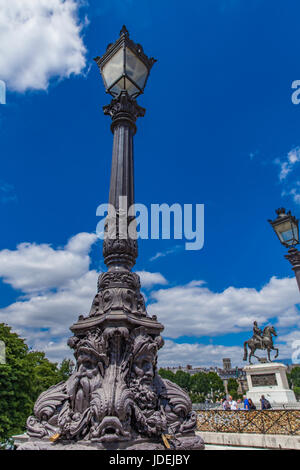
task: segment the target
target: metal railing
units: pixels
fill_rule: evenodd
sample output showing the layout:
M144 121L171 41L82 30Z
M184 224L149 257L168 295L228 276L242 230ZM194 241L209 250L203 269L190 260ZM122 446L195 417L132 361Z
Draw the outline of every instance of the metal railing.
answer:
M197 412L198 418L198 431L203 431L229 433L246 433L269 434L300 435L300 409L281 409L259 410L254 410L248 411L244 410L228 411L213 409L215 410L200 410Z

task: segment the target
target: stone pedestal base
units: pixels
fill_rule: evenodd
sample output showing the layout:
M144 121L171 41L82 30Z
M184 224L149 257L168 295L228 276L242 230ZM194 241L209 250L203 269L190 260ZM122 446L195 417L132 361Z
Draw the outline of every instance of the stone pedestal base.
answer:
M272 405L281 404L293 404L297 403L294 393L289 387L286 374L287 367L283 364L279 363L263 363L265 364L250 365L245 367L248 385L247 398L251 398L256 405L260 405L260 399L263 394Z
M176 437L174 440L170 440L170 449L166 448L162 440L140 439L124 441L102 442L84 440L76 442L65 441L51 442L49 438L39 439L31 438L26 434L13 437L17 450L99 450L129 450L149 450L153 451L188 450L203 450L205 446L202 438L198 435L194 434Z

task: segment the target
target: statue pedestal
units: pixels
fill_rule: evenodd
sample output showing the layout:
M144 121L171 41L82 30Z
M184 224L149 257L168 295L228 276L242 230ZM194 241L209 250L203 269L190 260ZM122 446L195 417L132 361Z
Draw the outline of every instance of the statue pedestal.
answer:
M251 398L256 405L260 405L260 399L263 394L272 405L281 404L293 404L297 403L294 393L289 387L286 374L287 367L281 363L264 363L262 364L251 365L244 367L246 374L249 389L247 393L247 398Z

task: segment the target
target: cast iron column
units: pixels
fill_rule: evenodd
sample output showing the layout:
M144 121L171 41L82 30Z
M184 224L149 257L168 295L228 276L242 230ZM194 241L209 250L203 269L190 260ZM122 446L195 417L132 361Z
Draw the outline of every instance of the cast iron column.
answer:
M129 97L128 93L124 92L116 99L113 99L110 105L104 106L104 114L111 116L112 120L111 129L114 135L111 175L109 197L109 204L114 207L116 214L116 225L114 225L114 217L108 217L103 248L104 261L110 271L119 270L130 270L134 266L137 255L138 255L136 237L132 237L133 233L128 234L128 226L134 219L133 214L128 217L128 209L133 207L134 201L134 171L133 148L133 137L136 132L136 119L145 115L145 109L139 106L135 100Z
M288 249L288 254L284 257L289 260L293 267L291 268L294 270L298 286L298 287L300 291L300 252L295 247Z

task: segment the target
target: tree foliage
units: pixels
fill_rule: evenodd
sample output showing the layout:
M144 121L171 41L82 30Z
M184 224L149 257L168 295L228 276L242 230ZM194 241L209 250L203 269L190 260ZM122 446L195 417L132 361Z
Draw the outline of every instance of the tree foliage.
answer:
M159 371L159 375L163 378L168 379L180 386L189 393L192 402L203 402L208 398L214 401L221 398L224 394L225 391L222 379L218 375L216 372L199 372L192 375L179 369L175 374L170 370L161 368Z
M238 389L239 385L236 379L232 378L229 378L227 387L229 395L231 395L235 401L238 397L239 399Z
M293 368L290 373L287 374L289 385L291 388L292 386L294 390L296 386L297 387L300 388L300 367L298 366L294 368Z
M0 364L0 442L6 442L12 435L24 432L27 418L32 413L34 404L39 394L51 386L67 378L72 370L72 361L66 359L62 363L60 367L55 363L50 362L45 356L44 352L31 351L22 338L17 334L12 332L10 327L0 322L0 340L4 342L6 355L6 364Z

